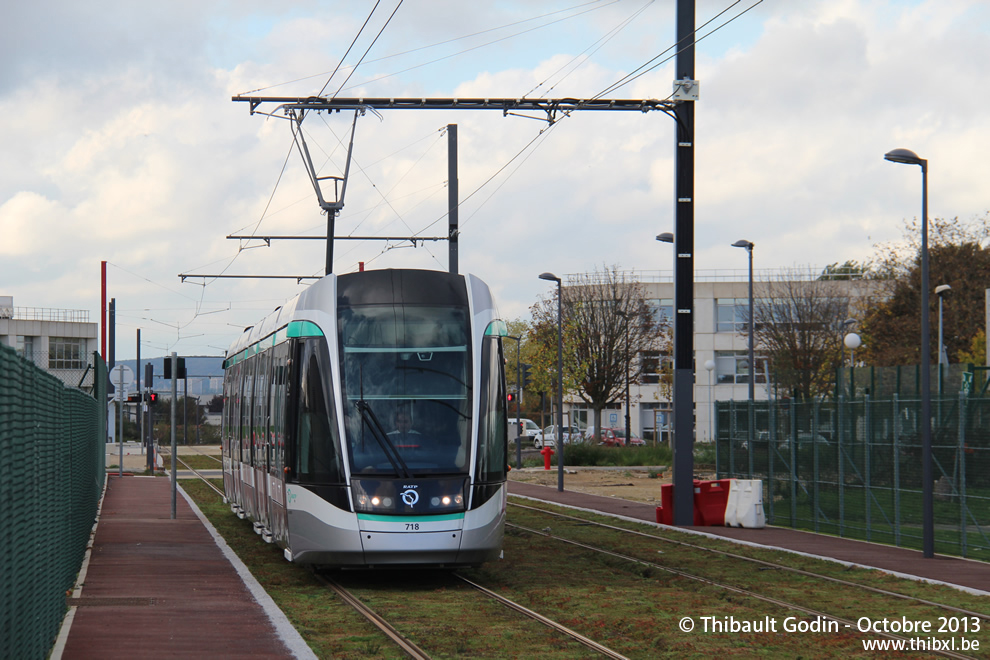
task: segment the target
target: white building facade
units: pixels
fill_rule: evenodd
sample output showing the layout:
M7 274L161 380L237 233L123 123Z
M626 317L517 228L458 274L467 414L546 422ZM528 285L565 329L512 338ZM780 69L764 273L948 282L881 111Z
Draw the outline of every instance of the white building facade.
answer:
M93 385L92 353L98 350L98 324L89 322L89 312L84 310L68 310L27 307L14 307L13 296L0 296L0 343L17 351L18 355L32 362L40 368L54 375L67 385L90 389Z
M749 294L748 272L744 271L698 271L695 278L694 313L695 439L699 442L711 442L715 431L713 402L730 400L745 401L749 395L749 367L748 344ZM670 425L670 386L662 382L660 365L671 355L646 354L630 346L633 369L639 364L639 383L630 384L630 420L633 434L650 440L657 438L666 441ZM672 272L625 272L626 281L637 281L643 288L647 299L661 318L672 319L674 291ZM791 271L761 271L754 273L754 301L769 300L782 282L797 277L808 284L821 275L821 270ZM848 299L848 316L859 320L863 303L874 289L868 280L847 279L828 281L828 295ZM755 400L766 400L769 395L767 362L758 343L755 348ZM625 391L616 396L615 403L602 413L601 427L625 428ZM593 424L593 411L576 396L565 397L565 412L580 424L589 427Z

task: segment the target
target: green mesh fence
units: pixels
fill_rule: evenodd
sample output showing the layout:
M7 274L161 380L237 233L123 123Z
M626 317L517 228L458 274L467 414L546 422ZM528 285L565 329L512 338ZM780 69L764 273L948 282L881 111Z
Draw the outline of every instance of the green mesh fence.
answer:
M0 526L0 640L4 640L0 656L15 658L45 658L51 649L66 610L65 597L80 569L104 484L104 446L106 435L105 405L99 402L106 400L106 365L96 356L97 391L92 395L64 386L60 380L21 358L13 350L0 345L0 509L4 514L4 524Z
M922 548L923 498L920 400L915 386L909 399L895 394L880 400L859 391L853 400L841 395L835 401L757 401L751 410L746 400L717 403L717 472L721 478L751 478L764 480L764 506L768 523L918 549ZM956 395L932 396L933 513L936 552L990 561L990 400L955 382Z

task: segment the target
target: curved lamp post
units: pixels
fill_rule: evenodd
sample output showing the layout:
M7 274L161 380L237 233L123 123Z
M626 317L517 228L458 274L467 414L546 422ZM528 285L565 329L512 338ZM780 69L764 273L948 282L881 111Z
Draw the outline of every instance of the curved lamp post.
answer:
M740 239L732 244L732 247L743 248L747 250L748 256L748 305L749 309L748 330L748 362L749 366L748 381L748 392L749 446L748 452L750 460L750 478L752 478L753 466L753 451L755 447L755 387L754 328L755 324L754 311L753 276L753 249L754 245L751 241Z
M922 440L923 518L923 553L926 558L934 557L933 491L932 470L931 415L930 360L929 293L929 261L928 238L927 197L927 161L908 149L895 149L885 154L884 159L896 163L920 166L922 174L922 228L921 261L921 352L920 360L921 416L919 424Z
M564 488L564 443L562 403L563 379L562 352L562 286L561 279L552 273L545 272L538 276L543 280L556 282L557 286L558 309L557 322L558 346L558 380L557 403L557 440L558 464L558 491L562 492Z

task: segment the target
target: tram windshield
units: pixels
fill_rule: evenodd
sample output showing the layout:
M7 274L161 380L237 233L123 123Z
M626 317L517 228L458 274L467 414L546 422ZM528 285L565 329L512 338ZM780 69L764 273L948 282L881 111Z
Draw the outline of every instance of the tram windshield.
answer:
M363 305L340 308L338 321L346 444L352 473L406 477L422 474L467 474L471 417L471 358L468 313L466 308L412 305Z

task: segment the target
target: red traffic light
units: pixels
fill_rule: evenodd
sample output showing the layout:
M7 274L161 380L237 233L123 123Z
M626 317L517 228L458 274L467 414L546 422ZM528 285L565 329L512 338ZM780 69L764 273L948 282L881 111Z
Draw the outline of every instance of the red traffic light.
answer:
M154 392L149 392L148 397L148 401L153 404L157 402L158 394Z
M515 394L513 393L508 393L507 396L507 401L510 403L515 401Z

